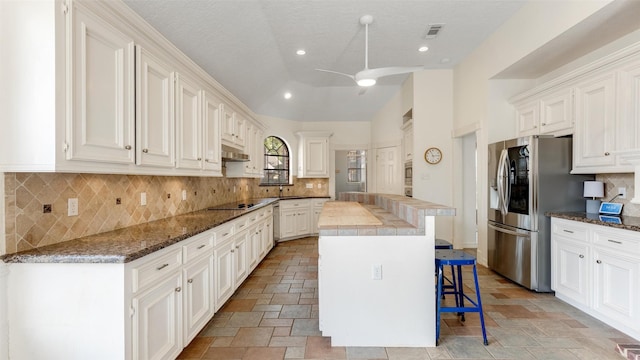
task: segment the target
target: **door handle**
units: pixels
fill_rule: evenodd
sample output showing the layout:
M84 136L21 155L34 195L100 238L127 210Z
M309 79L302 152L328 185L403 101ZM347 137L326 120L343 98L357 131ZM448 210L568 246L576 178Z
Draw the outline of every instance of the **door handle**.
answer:
M495 226L491 224L488 224L488 228L489 227L497 231L511 235L517 236L520 237L525 237L530 238L530 234L522 233L507 229L501 227Z

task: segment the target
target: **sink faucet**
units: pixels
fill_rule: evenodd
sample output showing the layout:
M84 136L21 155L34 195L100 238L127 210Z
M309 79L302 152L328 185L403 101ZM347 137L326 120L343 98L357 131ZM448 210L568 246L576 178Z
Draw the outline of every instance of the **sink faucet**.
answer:
M279 197L282 197L283 190L283 186L281 184L279 187Z

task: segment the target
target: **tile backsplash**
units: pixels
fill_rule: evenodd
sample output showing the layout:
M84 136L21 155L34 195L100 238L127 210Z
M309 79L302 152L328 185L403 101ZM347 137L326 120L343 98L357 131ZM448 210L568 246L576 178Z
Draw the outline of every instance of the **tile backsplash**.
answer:
M0 252L11 253L43 246L190 212L216 205L256 197L278 197L279 190L277 186L259 186L259 179L241 178L177 177L125 175L45 173L5 173L5 227L6 249ZM282 195L328 196L328 179L298 179L294 177L293 186L285 186ZM78 198L79 216L67 216L67 198ZM147 204L143 207L140 200L142 191L146 193ZM51 204L51 212L43 213L43 206ZM186 191L186 200L182 200L182 190ZM312 184L312 188L307 188L307 184Z
M596 180L603 182L605 187L605 196L600 200L605 201L609 201L615 197L618 193L618 187L626 187L626 198L622 199L618 197L612 202L623 203L623 208L622 215L629 216L640 217L640 205L630 203L630 201L634 196L635 192L634 185L634 173L618 173L614 174L596 174Z

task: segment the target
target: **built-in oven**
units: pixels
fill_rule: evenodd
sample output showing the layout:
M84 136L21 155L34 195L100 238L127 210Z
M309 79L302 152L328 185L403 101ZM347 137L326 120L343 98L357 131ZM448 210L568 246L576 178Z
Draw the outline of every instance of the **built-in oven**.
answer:
M405 187L404 190L404 195L408 197L412 197L412 187Z
M405 186L412 186L412 161L406 161L404 167L404 182Z

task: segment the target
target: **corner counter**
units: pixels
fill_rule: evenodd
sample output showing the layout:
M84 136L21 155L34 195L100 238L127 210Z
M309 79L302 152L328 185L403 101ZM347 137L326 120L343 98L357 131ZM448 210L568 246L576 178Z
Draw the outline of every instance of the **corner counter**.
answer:
M320 234L318 274L320 330L324 336L330 336L332 346L419 347L435 347L434 245L435 235L435 216L455 216L454 208L397 195L348 192L339 194L339 201L328 201L323 208L318 225Z

